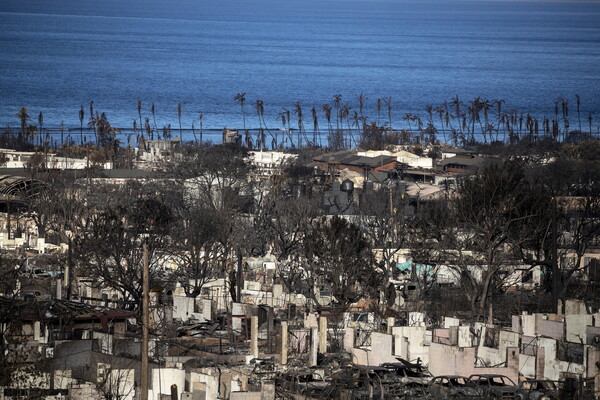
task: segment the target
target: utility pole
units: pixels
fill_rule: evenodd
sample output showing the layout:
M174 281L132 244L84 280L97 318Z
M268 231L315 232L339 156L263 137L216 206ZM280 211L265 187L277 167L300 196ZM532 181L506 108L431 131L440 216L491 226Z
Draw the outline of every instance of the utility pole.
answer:
M552 298L554 303L553 308L557 313L562 310L558 310L558 301L560 298L561 284L560 273L558 263L558 257L557 218L557 200L555 195L552 201L552 271Z
M71 300L72 298L72 285L73 271L72 248L72 233L68 233L68 255L67 259L68 263L67 270L67 278L65 284L66 282L67 288L67 300Z
M142 282L142 288L143 292L142 297L142 332L141 355L141 376L140 380L141 386L141 391L140 400L148 400L148 364L149 342L149 334L148 330L149 320L149 271L148 248L147 241L144 241L143 248L143 259Z

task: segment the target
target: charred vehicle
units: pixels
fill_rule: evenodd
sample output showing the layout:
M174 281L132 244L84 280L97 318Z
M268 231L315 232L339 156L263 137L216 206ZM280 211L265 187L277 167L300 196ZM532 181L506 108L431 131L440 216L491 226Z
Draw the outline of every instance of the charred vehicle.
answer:
M519 383L514 399L519 400L559 400L559 391L558 387L554 381L546 380L527 380Z
M482 399L482 394L480 390L469 378L462 376L439 376L432 379L428 387L428 392L429 396L435 399Z
M294 370L281 374L275 379L275 383L278 389L289 393L293 393L309 397L318 398L330 391L330 384L324 380L320 374L310 369L301 369L299 370Z
M504 375L488 374L474 374L468 378L479 387L484 397L490 399L513 399L517 390L517 387L511 379Z

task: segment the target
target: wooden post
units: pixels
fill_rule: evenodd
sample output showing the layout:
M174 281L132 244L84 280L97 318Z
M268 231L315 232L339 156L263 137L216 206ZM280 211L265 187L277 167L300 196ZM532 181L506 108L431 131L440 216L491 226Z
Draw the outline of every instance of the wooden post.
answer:
M142 282L142 331L141 354L141 376L140 380L141 386L141 391L140 400L148 400L148 364L149 342L149 334L148 330L149 320L149 271L148 248L147 242L144 242L143 249L143 259Z

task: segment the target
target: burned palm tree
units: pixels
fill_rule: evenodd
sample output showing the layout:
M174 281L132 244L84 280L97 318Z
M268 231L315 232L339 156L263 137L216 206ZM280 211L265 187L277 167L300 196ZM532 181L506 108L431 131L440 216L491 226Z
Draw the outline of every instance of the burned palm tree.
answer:
M203 142L203 114L201 111L199 114L199 128L200 144L204 143Z
M88 128L93 128L94 132L94 137L96 145L98 142L98 136L96 126L93 122L98 119L98 114L94 112L94 102L90 100L89 108L90 114L90 118L88 122Z
M246 93L237 93L234 97L234 101L238 102L239 103L243 118L243 126L244 132L246 129L246 123L245 110L244 106L246 99Z
M343 122L345 119L347 125L350 136L347 146L352 148L352 141L353 137L349 119L350 117L350 107L347 101L342 107L340 111L340 119L342 130L343 133Z
M380 123L380 119L382 107L382 99L378 97L376 105L377 111L377 124L379 127Z
M287 123L287 110L283 109L278 115L281 121L282 125L282 133L283 131L282 138L283 136L282 144L284 147L288 137L290 140L290 142L292 142L292 138L291 138Z
M82 104L79 111L80 129L80 142L82 146L83 144L83 123L85 115L84 108ZM62 144L62 137L61 139L61 146Z
M367 99L365 95L361 92L357 97L358 102L359 106L359 116L362 117L365 115L363 113L364 103Z
M137 144L138 142L139 144L139 137L137 133L137 120L135 119L133 119L133 135L135 136Z
M454 128L452 122L452 114L450 110L450 105L446 100L442 105L444 111L444 115L445 129L442 130L443 135L444 139L444 142L446 142L446 130L450 130L450 131L454 130Z
M561 104L562 112L563 116L564 134L568 134L569 128L569 118L568 120L569 114L569 107L568 100L566 99L562 99Z
M544 116L542 124L543 129L544 133L544 136L548 136L550 133L550 127L549 120L547 116Z
M502 111L503 104L505 103L505 100L501 99L494 99L491 104L492 106L496 105L496 122L499 130L503 128L502 127L504 123L504 115ZM503 138L503 142L504 140L506 138Z
M326 121L327 121L329 133L331 134L332 130L331 117L331 106L328 104L324 104L321 108L325 115Z
M264 135L263 124L264 108L264 104L263 100L257 99L255 103L255 106L259 121L259 133L258 142L257 144L260 148L262 150L264 146Z
M195 124L193 120L192 123L191 128L194 140L194 143L197 143L197 138L195 130Z
M392 123L392 98L393 97L389 96L384 99L386 104L388 116L389 129L390 135L390 137L393 132Z
M402 118L402 120L406 121L408 125L408 131L412 133L413 129L412 130L411 122L415 120L414 117L415 116L411 113L405 113L405 114Z
M362 119L363 117L356 111L354 111L351 118L352 126L353 127L355 128L357 133L360 139L360 130L362 126ZM354 136L351 129L351 136L354 141L355 145L358 145L358 142Z
M137 108L140 124L141 127L143 123L142 118L141 112L142 108L142 101L139 99L138 98L137 104Z
M154 133L152 129L151 128L149 118L146 117L145 122L145 129L147 136L150 140L154 140ZM157 136L159 135L158 131L157 133ZM158 140L160 137L157 137Z
M484 98L480 100L480 107L483 113L484 119L484 123L487 125L489 122L489 114L490 102L486 99Z
M479 124L481 132L485 141L487 141L483 125L480 117L480 113L484 106L483 107L484 100L480 97L476 97L474 100L469 102L469 107L471 119L473 136L475 131L475 123Z
M100 118L97 112L95 112L90 118L88 122L88 128L93 130L94 131L95 143L98 144L98 122ZM90 108L91 111L93 111L93 108Z
M16 112L16 117L19 118L20 122L20 134L19 132L20 141L27 133L27 124L30 119L30 116L26 107L21 107L17 113Z
M333 104L336 111L336 129L338 130L340 129L341 115L341 105L342 95L338 94L337 94L333 96Z
M311 109L311 113L313 121L313 145L317 146L317 137L319 137L320 139L319 130L318 119L316 107L313 106Z
M151 112L153 119L153 130L156 131L157 131L156 117L155 114L155 106L154 102L152 102L151 107Z
M437 114L440 121L440 127L441 127L444 138L444 143L446 140L446 139L444 127L444 116L446 112L443 106L438 106L434 108L433 111Z
M179 137L180 143L182 140L182 128L181 119L182 111L182 107L181 103L178 103L177 106L177 110L179 125Z
M41 111L38 116L39 137L40 143L43 136L44 138L44 133L43 129L44 119L43 114ZM45 140L47 144L48 139L47 136L45 139Z
M297 140L298 148L301 148L302 144L302 135L304 131L303 118L303 113L301 105L299 101L294 104L294 111L297 117L298 135Z
M462 126L463 115L461 109L462 103L459 98L457 94L450 102L450 106L454 109L454 116L457 120L460 131L461 136L464 138L464 132L463 134L464 129Z

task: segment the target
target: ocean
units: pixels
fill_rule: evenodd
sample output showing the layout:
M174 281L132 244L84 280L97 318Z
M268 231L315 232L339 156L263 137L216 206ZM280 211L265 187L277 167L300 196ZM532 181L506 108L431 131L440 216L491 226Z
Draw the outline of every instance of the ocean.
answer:
M104 112L112 125L129 129L138 117L137 102L142 101L142 118L149 117L154 127L150 106L155 103L156 127L179 126L177 105L181 103L183 129L199 126L199 113L203 114L203 129L242 128L244 123L239 103L233 100L236 93L245 93L246 127L259 128L255 103L259 99L264 101L264 120L269 128L281 128L280 112L288 109L296 126L295 103L300 102L306 126L312 127L311 107L316 107L321 128L327 126L321 108L339 94L353 111L358 110L358 94L364 94L364 114L370 123L378 120L377 99L391 97L393 127L402 127L408 123L401 118L408 112L427 119L426 105L437 106L457 95L466 103L476 97L505 100L504 108L552 118L557 97L568 99L573 117L576 93L581 98L580 110L586 122L589 113L600 119L600 2L495 1L309 0L206 1L200 0L104 0L27 0L18 2L0 1L0 126L18 128L19 120L15 114L25 105L36 125L38 113L43 112L45 127L79 128L79 109L83 104L88 121L90 100L98 112ZM387 108L380 113L381 124L388 122Z

